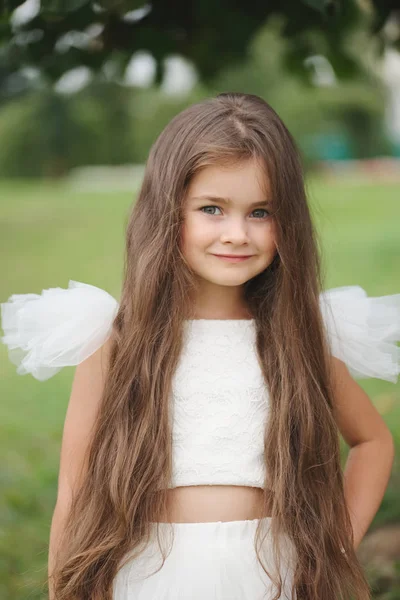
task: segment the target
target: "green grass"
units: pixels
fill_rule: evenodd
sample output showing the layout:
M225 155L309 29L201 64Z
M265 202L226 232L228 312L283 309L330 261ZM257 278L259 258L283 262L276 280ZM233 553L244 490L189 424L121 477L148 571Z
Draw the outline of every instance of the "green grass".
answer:
M68 367L46 382L39 382L30 376L18 376L4 346L0 344L0 421L2 425L0 440L2 467L0 474L0 597L5 600L42 600L47 597L39 585L47 576L47 548L51 517L55 502L62 430L74 369ZM42 289L50 287L67 287L69 278L103 287L118 299L122 275L125 225L134 193L78 193L62 183L0 182L0 300L4 303L14 293L40 293ZM399 186L394 184L364 185L347 182L327 183L314 178L309 183L310 200L320 238L327 287L347 285L362 285L371 296L400 293L399 273L399 231L400 215ZM400 446L400 385L376 380L361 380L360 384L368 393L380 411ZM383 502L371 527L393 520L400 520L399 483L399 469L396 465Z

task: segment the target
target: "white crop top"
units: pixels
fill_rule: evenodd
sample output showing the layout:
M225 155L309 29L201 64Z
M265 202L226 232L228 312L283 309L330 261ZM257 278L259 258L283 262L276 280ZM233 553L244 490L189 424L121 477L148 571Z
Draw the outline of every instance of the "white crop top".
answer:
M263 460L263 434L268 411L268 395L254 345L256 340L254 322L247 320L185 320L185 346L172 382L173 432L172 436L173 460L172 482L170 487L207 484L263 487L265 474Z
M269 406L268 394L256 353L255 321L251 320L200 320L184 321L184 346L172 383L172 433L173 471L170 487L208 484L264 487L263 438ZM17 365L17 374L31 373L39 381L47 380L65 366L76 366L99 348L108 338L118 306L117 301L105 291L94 286L70 280L68 289L54 288L43 290L41 294L13 294L1 307L2 326L5 334L0 340L8 347L10 361ZM320 305L333 355L345 362L353 376L358 378L375 377L396 383L400 370L400 348L395 344L400 338L400 294L369 298L360 286L348 286L324 291L320 297Z

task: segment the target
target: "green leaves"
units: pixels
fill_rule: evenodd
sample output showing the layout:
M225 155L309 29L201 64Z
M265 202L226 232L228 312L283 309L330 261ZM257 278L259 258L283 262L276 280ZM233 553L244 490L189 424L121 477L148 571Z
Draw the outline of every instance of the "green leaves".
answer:
M90 4L89 0L41 0L41 10L45 13L56 13L61 14L74 11L80 8L86 4Z
M340 0L302 0L303 3L320 12L327 16L333 17L339 12L340 8Z
M8 0L0 18L0 41L2 45L0 56L0 91L6 87L6 80L22 66L36 67L53 82L66 71L83 65L99 72L109 60L117 60L119 64L127 64L136 51L149 51L156 61L157 83L161 78L165 58L172 54L179 54L193 63L204 83L210 83L221 70L246 60L249 46L264 24L272 18L282 19L283 24L281 34L286 46L286 67L302 76L307 71L304 62L309 55L324 55L333 66L338 77L352 77L357 69L357 54L350 54L348 42L361 23L366 27L367 19L359 0L266 0L234 0L219 0L153 0L149 3L143 0L41 0L39 13L15 29L10 26L11 11L22 4L21 0ZM371 36L381 40L381 30L393 10L391 0L371 0L372 12L370 16ZM64 43L71 31L77 40L80 33L82 42ZM94 24L99 32L96 36L90 37L87 32Z
M143 0L99 0L94 3L87 0L42 0L41 5L43 12L48 13L53 13L64 14L69 12L73 12L85 5L91 6L95 4L93 8L94 12L117 13L115 14L123 15L129 12L143 7L145 3Z

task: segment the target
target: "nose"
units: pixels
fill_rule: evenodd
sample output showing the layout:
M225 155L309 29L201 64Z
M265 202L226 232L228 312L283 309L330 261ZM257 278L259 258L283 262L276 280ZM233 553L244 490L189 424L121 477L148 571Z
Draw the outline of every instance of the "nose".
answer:
M242 243L248 240L248 235L247 226L241 218L227 220L224 225L223 231L221 234L221 242L231 242L237 244Z

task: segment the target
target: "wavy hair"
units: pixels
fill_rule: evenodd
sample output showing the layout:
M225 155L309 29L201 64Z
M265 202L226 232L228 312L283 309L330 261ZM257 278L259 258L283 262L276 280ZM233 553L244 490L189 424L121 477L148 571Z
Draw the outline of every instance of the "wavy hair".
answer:
M319 295L323 288L318 244L307 202L301 158L293 138L276 112L260 97L239 93L223 93L188 107L171 120L151 147L140 192L131 210L127 225L123 283L119 309L113 324L109 365L98 415L87 452L87 472L75 494L63 533L53 575L55 600L112 600L112 582L128 553L131 558L138 555L150 536L151 522L159 522L167 507L167 489L172 476L170 402L172 380L182 349L184 320L191 316L191 294L197 286L180 248L185 196L191 178L204 166L229 164L253 158L262 162L268 175L276 227L277 251L271 265L244 285L245 299L255 320L258 358L270 395L270 411L265 430L265 466L264 508L272 515L270 532L275 563L279 565L279 540L286 535L297 553L292 591L297 600L369 600L369 587L353 547L353 533L345 500L338 430L334 415L332 363L319 305ZM281 595L281 574L269 573L259 554L264 540L259 523L254 544L259 562L279 588L275 600Z

